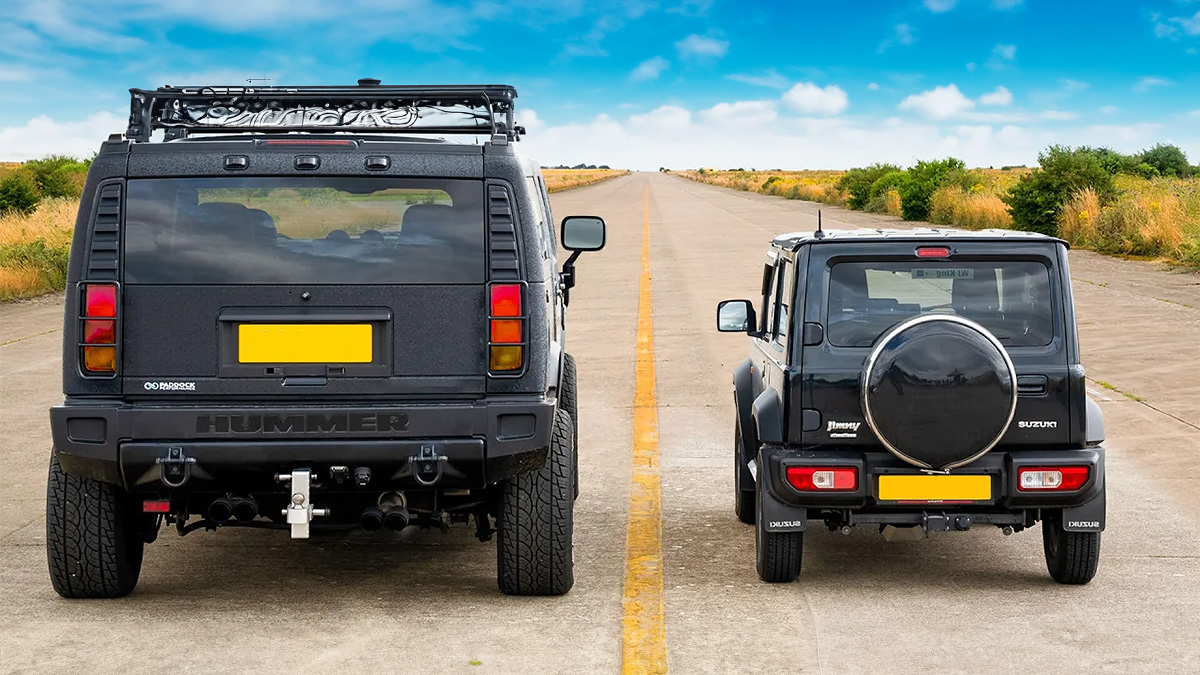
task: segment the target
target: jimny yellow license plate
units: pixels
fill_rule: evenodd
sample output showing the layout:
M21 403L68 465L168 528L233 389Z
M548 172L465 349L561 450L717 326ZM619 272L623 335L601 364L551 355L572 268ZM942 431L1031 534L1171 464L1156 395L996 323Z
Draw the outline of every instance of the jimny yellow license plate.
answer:
M373 332L371 324L238 324L238 359L240 363L371 363L373 359Z
M989 501L992 497L992 478L988 475L880 475L878 492L880 501Z

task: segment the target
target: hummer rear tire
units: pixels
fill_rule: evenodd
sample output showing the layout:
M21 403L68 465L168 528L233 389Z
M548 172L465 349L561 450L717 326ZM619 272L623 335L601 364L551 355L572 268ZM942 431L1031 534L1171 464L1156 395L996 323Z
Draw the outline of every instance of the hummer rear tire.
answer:
M143 560L144 538L138 527L143 517L136 502L120 486L64 473L55 454L51 456L47 494L46 529L47 554L50 576L55 591L64 598L117 598L129 594L137 584Z
M512 596L563 595L573 586L573 558L572 543L573 521L573 448L570 416L560 408L555 414L550 446L545 463L539 470L520 475L505 482L501 489L497 534L498 584L501 591Z

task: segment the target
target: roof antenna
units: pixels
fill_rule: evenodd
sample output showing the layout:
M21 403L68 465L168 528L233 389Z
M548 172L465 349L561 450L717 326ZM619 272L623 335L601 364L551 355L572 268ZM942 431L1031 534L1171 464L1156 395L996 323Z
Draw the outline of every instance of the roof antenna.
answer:
M821 212L822 211L818 210L818 227L814 235L816 239L822 239L826 236L822 228L822 221Z

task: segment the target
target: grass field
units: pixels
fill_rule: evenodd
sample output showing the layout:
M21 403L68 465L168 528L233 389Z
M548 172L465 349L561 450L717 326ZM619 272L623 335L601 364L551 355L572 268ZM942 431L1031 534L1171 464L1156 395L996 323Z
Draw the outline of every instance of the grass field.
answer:
M1200 267L1200 178L1142 178L1122 174L1115 178L1116 198L1103 205L1097 193L1087 190L1077 193L1064 204L1059 219L1059 234L1075 247ZM929 222L971 229L1012 228L1013 221L1003 197L1030 169L974 169L969 172L979 180L969 187L947 185L937 189L930 200ZM695 181L741 190L846 207L849 195L837 188L843 171L694 171L674 172ZM901 198L894 188L871 203L864 210L900 216Z
M64 288L72 234L79 201L69 199L45 199L29 217L11 213L0 217L0 301L32 297ZM544 171L548 189L553 192L590 185L629 173L621 170L549 170ZM279 225L282 231L288 228L288 216L296 216L294 203L280 205L284 222ZM375 219L381 223L394 219L395 212L380 208ZM19 168L18 164L0 162L0 176ZM361 224L364 204L356 204L355 222ZM320 228L323 233L337 226L346 227L350 224L324 223ZM293 236L304 236L306 231L288 231ZM307 218L295 217L294 221L302 225Z
M544 169L543 173L548 191L552 193L564 190L586 186L628 174L628 171L611 169Z

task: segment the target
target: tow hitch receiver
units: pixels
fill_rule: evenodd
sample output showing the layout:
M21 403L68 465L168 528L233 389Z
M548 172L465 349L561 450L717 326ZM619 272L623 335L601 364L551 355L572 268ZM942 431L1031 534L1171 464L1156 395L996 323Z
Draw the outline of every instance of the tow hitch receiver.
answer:
M277 476L278 481L290 484L292 494L289 505L282 512L291 528L291 538L296 539L308 539L310 532L309 524L315 516L325 516L329 514L329 509L313 507L311 497L311 472L307 469L297 469L290 474L281 474Z

